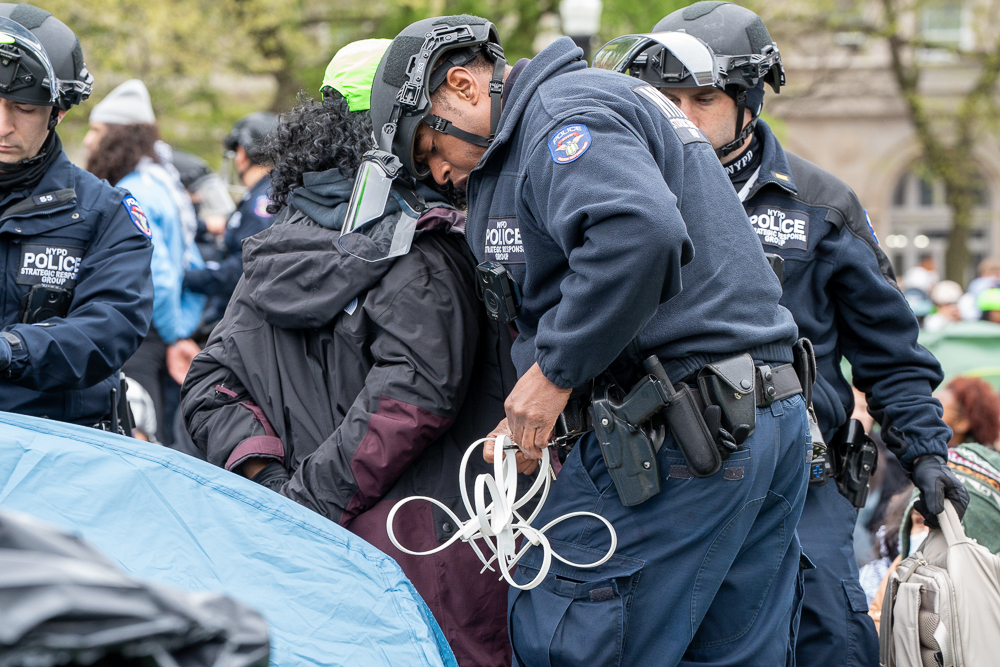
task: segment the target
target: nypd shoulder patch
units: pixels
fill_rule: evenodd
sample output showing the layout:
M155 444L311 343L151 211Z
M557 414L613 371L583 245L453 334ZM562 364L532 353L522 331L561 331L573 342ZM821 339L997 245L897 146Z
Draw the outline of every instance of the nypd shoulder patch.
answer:
M879 240L875 231L872 223L866 209L865 208L864 212L869 231L870 231L877 245L880 245Z
M256 216L260 218L269 218L273 215L267 211L267 208L271 203L270 199L265 195L259 195L254 202L253 211Z
M146 237L151 239L152 233L148 219L137 200L130 195L123 198L122 202L124 207L130 218L135 225Z
M548 148L555 164L565 164L575 161L585 153L592 143L592 137L586 125L580 124L564 126L552 136L548 142Z

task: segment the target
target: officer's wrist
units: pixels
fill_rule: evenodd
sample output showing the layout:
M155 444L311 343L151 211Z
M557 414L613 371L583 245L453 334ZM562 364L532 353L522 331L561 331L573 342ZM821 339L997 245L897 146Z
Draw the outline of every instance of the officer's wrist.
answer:
M22 340L15 333L8 331L0 332L0 374L9 379L12 375L12 366L14 361L24 354L25 348Z

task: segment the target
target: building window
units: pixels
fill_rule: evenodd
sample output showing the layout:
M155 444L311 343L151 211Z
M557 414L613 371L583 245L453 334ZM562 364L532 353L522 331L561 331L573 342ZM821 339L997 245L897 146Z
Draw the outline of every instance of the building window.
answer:
M882 241L883 249L888 253L898 277L919 262L923 256L929 254L933 256L939 271L943 271L944 263L951 223L951 209L946 205L944 185L941 181L927 177L920 169L911 168L899 178L894 188L890 216L889 234ZM970 233L969 246L971 257L968 279L972 277L972 271L980 260L990 256L992 228L991 189L985 178L979 175L977 179L977 203L974 215L974 226Z
M937 0L926 3L920 10L920 21L921 35L925 41L949 47L956 47L962 50L968 50L974 47L974 37L971 12L964 2L953 0Z

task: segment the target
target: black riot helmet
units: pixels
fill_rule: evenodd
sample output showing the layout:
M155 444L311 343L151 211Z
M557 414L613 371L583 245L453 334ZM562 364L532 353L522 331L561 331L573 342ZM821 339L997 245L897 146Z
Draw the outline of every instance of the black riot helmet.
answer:
M629 35L612 40L595 55L594 66L631 74L658 88L676 88L713 86L725 91L737 104L735 139L715 151L721 157L737 149L753 131L762 106L765 82L777 93L786 80L778 49L761 18L750 10L730 3L712 0L696 3L672 13L657 23L649 35ZM743 109L750 109L753 120L743 128Z
M73 31L47 11L31 5L2 3L0 7L0 97L20 103L52 107L64 111L88 98L91 92L93 77L86 68L79 40ZM52 127L57 116L54 110Z
M772 39L762 19L753 11L729 2L712 0L699 2L671 13L656 24L653 29L654 33L682 31L703 41L710 47L718 59L726 59L724 89L737 103L737 127L735 140L717 151L720 156L738 148L753 131L763 103L765 82L777 93L785 82L785 75L777 45ZM751 111L753 119L745 128L741 127L745 108ZM669 87L683 87L696 85L689 82L669 83Z
M255 149L265 137L277 128L278 120L275 114L267 112L254 112L237 121L231 131L223 140L224 148L228 151L235 151L237 147L243 147L252 160L255 154Z
M396 157L411 177L421 180L429 175L429 170L413 160L415 134L420 123L425 122L433 129L486 148L492 141L499 123L504 70L506 65L498 33L494 25L485 19L467 15L457 15L422 20L408 26L394 39L376 72L372 86L370 111L377 148ZM484 137L467 132L430 112L431 104L430 96L444 81L450 68L467 65L481 53L494 62L494 68L489 90L491 98L491 135Z

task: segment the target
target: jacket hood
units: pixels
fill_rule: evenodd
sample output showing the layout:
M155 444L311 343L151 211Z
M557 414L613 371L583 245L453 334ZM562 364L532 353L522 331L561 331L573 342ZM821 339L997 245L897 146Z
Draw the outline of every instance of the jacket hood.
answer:
M516 127L519 119L531 98L530 92L536 89L548 79L563 71L583 70L587 68L583 51L568 37L562 37L533 57L518 77L508 97L507 105L503 108L496 139L478 163L483 165L488 155L494 151L495 147L506 142Z
M338 245L339 232L310 224L275 224L268 229L245 240L243 245L244 275L249 297L262 312L264 320L274 326L287 329L316 328L327 325L358 296L379 282L395 261L367 262L345 252ZM306 216L300 211L288 209L287 223L301 223Z
M303 174L303 185L293 190L289 198L291 205L304 213L311 219L327 229L340 230L344 222L355 179L346 177L338 168L321 172L311 172Z
M273 326L285 329L319 328L329 325L345 309L353 313L354 300L378 284L399 258L368 262L346 252L338 244L339 231L315 224L315 220L293 205L286 209L270 228L245 240L243 244L244 277L249 297L261 311L265 321ZM435 229L458 232L464 224L464 214L449 208L438 207L425 211L418 223L418 234Z

